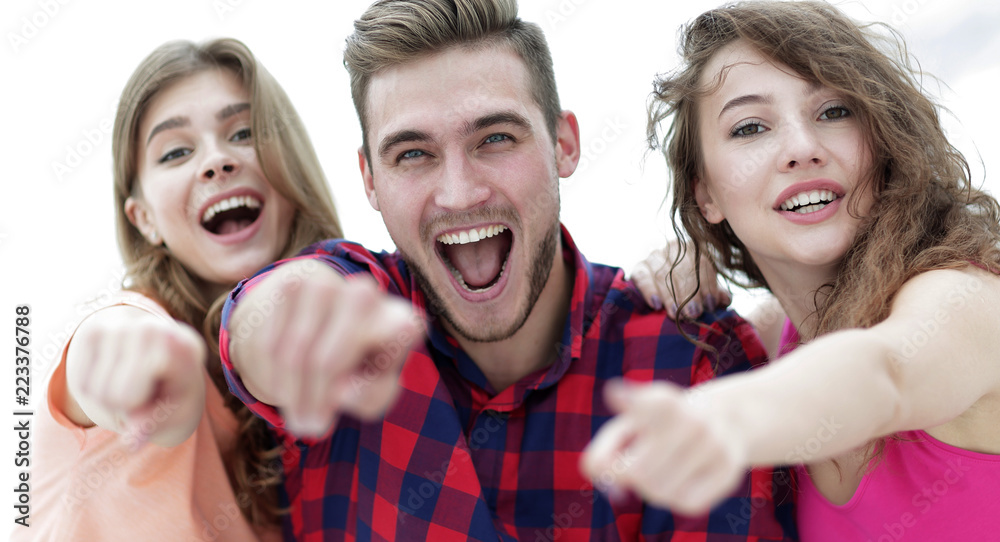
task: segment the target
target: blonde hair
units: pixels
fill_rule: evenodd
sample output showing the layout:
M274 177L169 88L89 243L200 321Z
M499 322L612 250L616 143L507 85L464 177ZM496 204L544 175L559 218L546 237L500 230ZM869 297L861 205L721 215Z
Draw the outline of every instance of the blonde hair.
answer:
M541 28L537 25L520 19L516 0L379 0L372 4L354 24L355 32L346 39L344 63L350 75L352 98L361 124L364 154L371 161L368 139L367 91L372 76L381 70L409 62L454 46L478 47L493 46L507 46L520 56L527 66L533 99L542 110L550 136L555 142L557 122L561 112L556 86L550 51Z
M838 91L859 120L874 164L858 193L870 186L876 199L844 261L834 282L823 287L828 299L818 309L818 334L851 327L868 327L886 318L893 297L905 281L920 273L934 269L963 267L971 262L996 270L1000 264L997 242L1000 237L1000 207L994 198L972 187L967 161L947 140L939 120L938 106L921 91L920 74L911 67L902 39L890 29L888 35L873 32L873 27L860 25L829 4L821 2L750 1L727 5L704 13L684 28L679 49L684 63L676 72L657 78L650 108L648 135L651 147L662 149L672 175L672 222L679 235L678 221L695 244L696 255L706 251L719 271L742 286L768 286L754 260L726 221L710 225L701 214L695 199L693 182L704 166L697 121L697 99L715 90L721 78L707 88L700 82L706 65L719 49L740 40L773 61L786 65L804 79ZM659 125L670 116L673 120L666 134L661 136Z
M159 92L182 79L206 70L225 69L237 76L250 97L251 132L256 155L269 184L293 205L295 212L290 235L280 257L291 256L309 244L328 238L342 237L341 229L328 187L314 150L303 126L286 94L245 45L235 39L218 39L199 44L183 41L169 42L159 47L140 63L123 90L118 108L113 132L114 192L119 250L126 266L126 286L156 299L176 318L200 329L210 351L208 372L241 423L235 456L226 461L231 482L240 501L247 502L241 495L248 495L250 504L242 512L255 524L274 523L281 512L277 496L277 486L281 480L281 468L274 463L281 451L273 445L266 423L256 417L227 390L218 356L218 332L225 295L210 300L204 292L203 281L188 270L163 246L149 243L123 212L126 199L141 193L138 171L139 126L146 109Z

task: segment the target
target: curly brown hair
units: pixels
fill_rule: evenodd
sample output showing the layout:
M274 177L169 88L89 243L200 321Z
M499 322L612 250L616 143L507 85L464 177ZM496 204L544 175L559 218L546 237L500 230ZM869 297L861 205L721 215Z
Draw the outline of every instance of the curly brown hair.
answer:
M948 142L939 120L939 106L922 92L922 73L912 67L902 36L883 24L859 24L825 2L748 1L723 6L702 14L682 30L679 49L683 66L656 79L649 110L648 138L651 148L663 150L672 178L671 218L675 232L682 238L682 227L693 242L697 263L704 252L723 276L744 287L769 287L749 252L727 223L711 224L702 217L696 201L693 182L704 166L697 122L697 100L718 88L721 76L714 86L699 84L706 65L717 51L738 40L808 81L837 91L857 117L872 157L872 167L858 192L871 188L875 201L843 261L835 279L821 288L824 300L817 308L817 335L844 328L867 328L887 318L894 295L909 278L932 269L960 268L973 263L989 269L1000 269L1000 206L994 198L972 186L967 160ZM659 127L669 116L673 119L665 134Z
M255 525L275 524L281 511L277 492L283 470L278 462L283 449L274 444L265 423L250 412L235 396L229 393L222 371L218 347L221 309L227 294L211 299L201 279L190 272L165 246L150 244L128 218L124 210L126 200L139 194L138 169L139 128L145 110L158 93L183 79L207 70L227 69L237 76L250 97L251 132L256 155L269 184L294 206L295 212L290 236L280 256L289 257L313 242L342 236L331 194L308 135L286 94L243 43L233 39L218 39L199 44L183 41L169 42L157 48L140 63L124 88L116 116L113 135L114 193L119 248L126 267L125 286L159 301L174 318L200 329L208 347L209 357L207 366L211 378L240 423L234 457L224 457L231 483L245 517Z

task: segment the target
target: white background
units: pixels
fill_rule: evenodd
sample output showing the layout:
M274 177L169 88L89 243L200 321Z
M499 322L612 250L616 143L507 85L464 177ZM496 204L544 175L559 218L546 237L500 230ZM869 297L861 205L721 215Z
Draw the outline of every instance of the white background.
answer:
M374 249L393 249L379 216L365 200L355 157L361 139L341 57L343 42L368 0L328 2L245 0L176 0L168 2L41 0L5 0L0 8L1 123L0 264L0 337L7 335L6 357L0 358L0 409L7 428L13 428L14 392L14 307L30 303L33 358L32 397L37 402L55 354L87 303L119 285L123 271L115 243L112 197L110 130L119 93L136 65L157 46L172 39L202 40L225 35L243 40L284 87L305 123L327 174L346 236ZM522 18L542 24L552 48L562 106L578 113L585 156L576 174L562 183L562 219L589 260L630 268L653 248L663 245L669 229L665 211L666 175L660 155L645 156L645 106L653 75L675 67L677 28L720 0L521 0ZM902 32L923 69L944 81L926 80L927 89L952 111L943 118L953 141L972 163L974 180L997 187L1000 67L1000 4L983 0L882 0L838 3L846 12L863 21L882 21ZM5 533L13 518L16 433L0 429L0 505ZM753 296L737 291L736 309L753 307Z

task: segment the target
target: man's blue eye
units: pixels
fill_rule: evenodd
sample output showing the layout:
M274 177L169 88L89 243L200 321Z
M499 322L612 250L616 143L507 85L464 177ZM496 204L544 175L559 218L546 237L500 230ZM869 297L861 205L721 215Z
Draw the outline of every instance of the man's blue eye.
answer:
M504 134L494 134L485 139L485 143L494 143L501 142L509 138Z
M420 150L411 150L404 152L401 156L401 158L406 159L418 158L424 154L424 152Z

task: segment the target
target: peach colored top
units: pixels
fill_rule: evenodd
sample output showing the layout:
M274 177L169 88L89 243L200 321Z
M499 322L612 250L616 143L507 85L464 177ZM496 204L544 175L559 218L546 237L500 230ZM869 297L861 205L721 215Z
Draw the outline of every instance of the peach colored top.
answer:
M15 526L12 541L123 540L161 541L276 541L281 539L278 528L262 533L254 531L241 513L224 469L223 459L232 451L236 441L237 419L224 405L223 398L205 371L206 405L200 423L194 433L180 445L170 448L147 443L137 450L133 450L134 438L97 427L83 428L70 421L58 407L66 393L65 362L69 339L49 383L46 397L31 423L35 424L30 468L31 486L31 513L28 527ZM153 301L139 294L124 292L108 305L133 305L168 319L167 313ZM163 404L158 408L167 412L171 405Z

